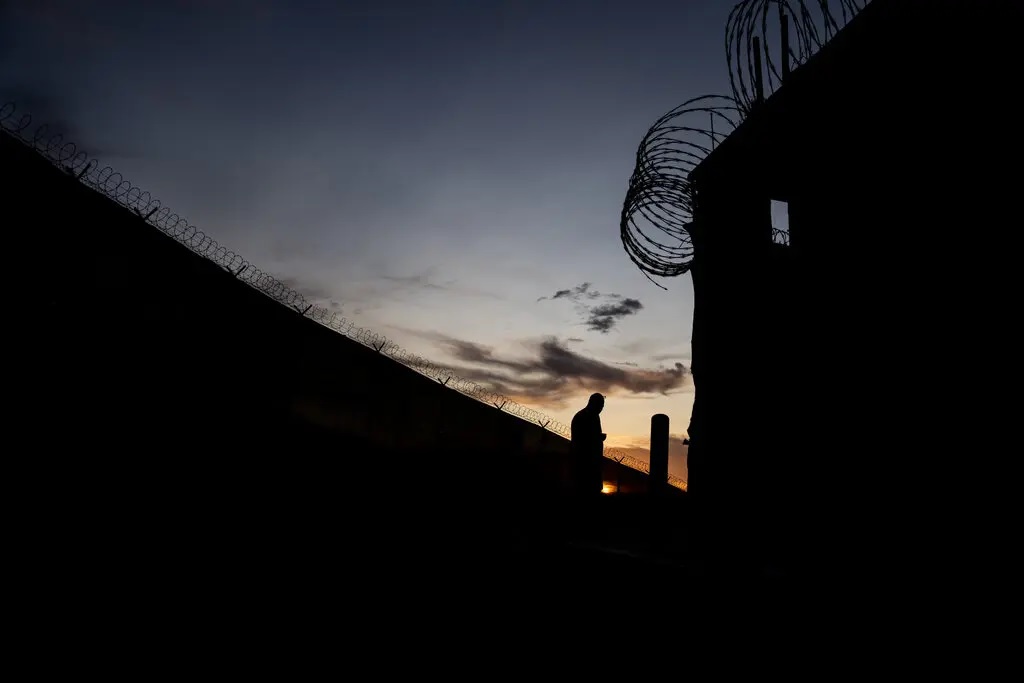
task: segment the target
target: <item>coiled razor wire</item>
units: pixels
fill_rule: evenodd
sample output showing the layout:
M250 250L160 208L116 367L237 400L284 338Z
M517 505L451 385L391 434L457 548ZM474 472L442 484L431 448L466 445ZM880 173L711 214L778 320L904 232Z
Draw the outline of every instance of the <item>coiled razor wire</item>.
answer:
M626 253L651 282L664 289L653 277L674 277L688 272L694 256L691 230L693 219L694 191L688 175L711 151L743 121L766 91L768 96L778 88L787 69L805 62L857 14L870 0L742 0L730 13L726 27L726 52L732 96L710 95L689 100L658 119L641 140L620 217L620 235ZM783 59L782 38L788 40Z
M32 129L32 116L26 113L16 116L17 106L9 101L0 108L0 130L29 147L85 185L107 196L199 255L209 259L265 295L315 321L465 395L532 423L565 438L570 438L570 427L539 411L522 405L477 383L459 376L449 369L403 349L392 341L356 324L337 312L309 302L303 295L249 262L239 254L224 247L142 189L133 185L111 167L102 165L44 123ZM612 449L605 449L605 456L633 469L649 473L647 463ZM678 488L686 489L686 481L672 477L669 483Z
M688 175L740 122L741 110L732 98L721 96L705 96L690 100L671 110L656 121L641 141L637 152L635 169L630 180L620 220L620 232L624 247L630 258L652 282L664 288L650 276L669 277L680 275L689 270L693 256L690 226L693 219L693 191Z
M742 0L731 11L726 24L725 47L732 94L746 116L758 101L757 83L759 60L764 64L762 83L764 95L768 96L781 85L784 73L783 56L788 57L788 64L794 67L802 64L836 34L870 1L868 0ZM788 26L788 44L783 46L783 23Z

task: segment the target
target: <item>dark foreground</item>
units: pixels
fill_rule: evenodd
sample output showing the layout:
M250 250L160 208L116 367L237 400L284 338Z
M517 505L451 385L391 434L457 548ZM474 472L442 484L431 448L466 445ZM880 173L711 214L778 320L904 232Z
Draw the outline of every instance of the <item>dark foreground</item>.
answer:
M456 473L439 481L403 466L406 477L339 470L341 456L208 454L128 459L92 454L39 456L4 481L11 487L8 549L9 621L18 627L10 645L63 672L94 670L207 672L213 661L221 672L294 673L326 660L340 670L372 666L379 672L479 672L567 659L581 666L621 666L647 651L661 665L692 650L684 635L722 619L731 628L748 628L748 620L793 622L796 606L792 582L765 577L713 576L694 568L689 547L689 498L610 494L583 503L514 477L507 481L485 468L476 474L491 485L472 488ZM856 583L845 582L813 590L813 608L844 621Z
M370 478L366 471L350 480L325 457L238 457L214 454L131 460L97 454L41 456L20 470L11 527L17 537L13 562L33 619L44 619L58 609L72 621L104 619L172 630L218 628L234 635L252 628L279 629L284 622L305 628L325 620L336 627L395 622L429 624L444 614L473 613L477 624L502 625L521 608L554 619L566 619L575 600L595 608L644 602L648 586L670 602L683 594L686 574L685 495L657 500L642 495L610 495L581 503L521 481L469 488L466 480L432 481L405 467L406 476Z

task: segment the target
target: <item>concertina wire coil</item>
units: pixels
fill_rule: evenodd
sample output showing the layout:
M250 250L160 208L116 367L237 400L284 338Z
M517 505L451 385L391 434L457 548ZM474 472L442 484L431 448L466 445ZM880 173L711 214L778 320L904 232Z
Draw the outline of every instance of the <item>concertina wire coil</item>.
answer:
M707 95L686 101L656 120L641 140L620 216L620 236L627 255L652 283L665 289L654 277L673 277L689 272L693 258L692 229L694 189L688 178L691 171L752 112L758 101L758 63L763 63L760 79L762 92L769 97L783 82L781 27L785 21L788 29L787 60L794 68L804 63L864 8L870 0L742 0L731 10L726 24L725 45L731 95Z

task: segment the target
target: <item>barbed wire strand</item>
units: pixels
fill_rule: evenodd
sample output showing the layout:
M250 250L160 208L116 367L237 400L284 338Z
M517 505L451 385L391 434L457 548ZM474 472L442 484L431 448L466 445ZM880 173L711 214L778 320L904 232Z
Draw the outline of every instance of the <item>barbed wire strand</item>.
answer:
M239 279L267 296L324 326L366 346L458 392L566 438L570 437L569 426L477 383L459 376L452 370L406 350L385 337L358 325L338 312L308 301L302 294L222 245L164 205L149 193L132 184L110 166L104 166L57 132L52 133L45 122L32 129L32 116L26 113L16 116L17 106L11 101L0 106L0 129L85 185L105 195L199 255L217 264ZM604 456L634 470L649 473L649 464L613 448L605 448ZM668 483L677 488L686 489L686 480L670 475Z

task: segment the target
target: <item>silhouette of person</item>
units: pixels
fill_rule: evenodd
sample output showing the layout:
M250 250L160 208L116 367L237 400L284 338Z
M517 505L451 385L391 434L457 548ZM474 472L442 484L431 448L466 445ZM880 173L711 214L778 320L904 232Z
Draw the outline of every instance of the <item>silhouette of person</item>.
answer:
M587 406L575 414L571 424L571 447L573 458L573 468L575 475L577 492L588 495L601 492L603 485L601 469L601 460L603 456L603 444L607 436L602 431L600 416L606 399L598 392L590 396Z

